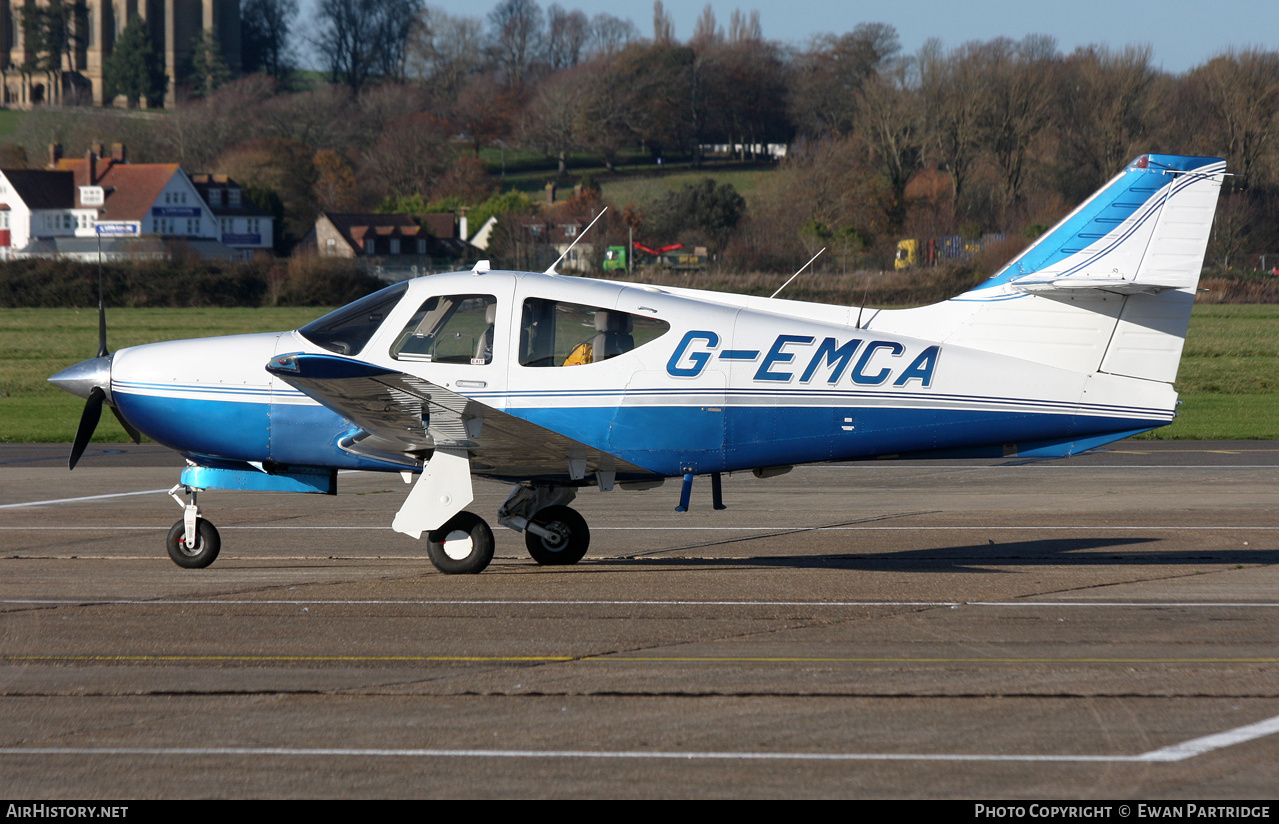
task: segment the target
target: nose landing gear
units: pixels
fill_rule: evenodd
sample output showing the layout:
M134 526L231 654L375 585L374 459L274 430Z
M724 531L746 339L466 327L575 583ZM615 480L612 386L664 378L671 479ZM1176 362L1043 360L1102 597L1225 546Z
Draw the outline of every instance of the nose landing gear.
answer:
M184 510L184 517L172 526L167 536L166 545L169 557L179 566L190 569L206 568L215 561L220 551L220 534L213 524L199 516L196 489L178 484L170 490L169 494ZM184 503L178 494L181 489L189 495L189 503Z

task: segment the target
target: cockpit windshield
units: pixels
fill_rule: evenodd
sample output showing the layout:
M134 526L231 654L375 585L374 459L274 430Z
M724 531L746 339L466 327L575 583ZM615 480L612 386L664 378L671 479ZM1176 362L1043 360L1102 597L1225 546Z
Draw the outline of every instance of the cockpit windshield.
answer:
M401 282L363 297L316 320L299 329L299 333L315 344L341 355L356 355L366 345L383 321L407 291L409 283Z

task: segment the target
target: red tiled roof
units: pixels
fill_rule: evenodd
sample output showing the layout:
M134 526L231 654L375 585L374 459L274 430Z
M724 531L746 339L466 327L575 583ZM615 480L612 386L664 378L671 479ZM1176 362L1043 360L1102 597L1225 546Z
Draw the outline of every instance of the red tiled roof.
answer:
M73 172L76 186L101 185L107 193L101 217L108 220L141 220L148 216L150 209L159 199L163 190L180 168L178 164L136 164L118 163L109 158L99 158L96 165L97 179L91 184L88 178L88 161L83 158L65 158L58 161L55 170Z

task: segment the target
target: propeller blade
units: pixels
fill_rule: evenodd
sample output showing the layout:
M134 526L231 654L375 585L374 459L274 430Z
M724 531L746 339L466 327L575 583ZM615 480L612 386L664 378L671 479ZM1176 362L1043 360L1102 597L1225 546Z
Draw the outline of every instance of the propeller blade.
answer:
M105 393L100 387L94 387L88 397L75 438L69 460L69 469L73 469L82 455L100 419Z
M135 444L141 444L141 435L124 417L120 411L115 406L110 406L113 413L120 424Z

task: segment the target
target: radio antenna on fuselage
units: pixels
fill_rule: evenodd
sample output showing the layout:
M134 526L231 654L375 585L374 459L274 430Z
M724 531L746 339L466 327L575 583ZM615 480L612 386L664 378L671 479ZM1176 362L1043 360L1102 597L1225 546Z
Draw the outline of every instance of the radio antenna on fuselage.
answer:
M791 282L819 257L824 252L826 247L824 247L817 253L793 275L777 290L770 296L770 299L774 298Z
M545 274L552 275L558 274L555 270L559 264L579 241L586 235L593 226L603 215L609 209L605 206L603 209L574 240L568 247L545 272Z

